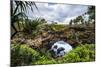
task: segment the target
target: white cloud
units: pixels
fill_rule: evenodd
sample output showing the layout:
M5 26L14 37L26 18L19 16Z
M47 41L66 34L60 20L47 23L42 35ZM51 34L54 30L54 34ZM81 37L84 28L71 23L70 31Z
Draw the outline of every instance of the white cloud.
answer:
M88 6L84 5L75 5L61 4L56 4L50 3L52 4L48 3L36 3L37 6L40 12L40 13L36 11L38 10L34 10L34 14L36 15L33 15L30 11L29 16L32 17L33 16L38 17L42 17L46 19L46 20L53 21L58 21L60 24L61 22L64 23L68 21L72 18L76 16L78 16L86 12L87 12L87 10Z
M75 16L67 18L64 20L64 24L65 23L71 22L69 21L72 20L76 18L78 16Z

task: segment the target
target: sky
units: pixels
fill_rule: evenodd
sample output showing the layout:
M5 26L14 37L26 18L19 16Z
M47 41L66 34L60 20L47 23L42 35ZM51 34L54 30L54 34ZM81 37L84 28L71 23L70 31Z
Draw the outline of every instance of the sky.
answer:
M69 4L62 4L48 3L36 3L36 4L38 8L39 12L35 9L34 10L32 14L31 10L28 14L30 18L36 17L40 18L38 17L45 18L48 23L51 23L51 21L58 22L56 23L63 24L67 24L70 20L75 18L76 17L85 13L86 11L87 13L88 6L86 5L77 5L73 4L75 5Z

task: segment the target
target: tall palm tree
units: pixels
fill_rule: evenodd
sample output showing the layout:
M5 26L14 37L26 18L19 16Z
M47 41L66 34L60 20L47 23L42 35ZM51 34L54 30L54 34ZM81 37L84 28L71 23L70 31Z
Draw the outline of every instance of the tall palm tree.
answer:
M35 2L27 1L19 1L11 0L11 4L10 2L11 6L11 26L15 32L11 35L11 39L14 37L17 32L18 34L18 32L14 24L17 23L19 28L20 28L19 23L20 19L22 19L22 20L27 18L28 20L28 16L26 14L29 10L30 8L33 13L33 7L34 5L37 10L38 10L37 6L36 6Z

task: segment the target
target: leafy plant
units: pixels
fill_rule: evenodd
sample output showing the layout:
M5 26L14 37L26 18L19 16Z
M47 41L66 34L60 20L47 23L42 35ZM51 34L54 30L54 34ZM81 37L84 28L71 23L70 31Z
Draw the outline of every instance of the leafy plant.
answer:
M36 51L30 48L26 45L20 45L16 44L18 45L12 45L11 48L11 66L15 66L26 65L31 65L31 63L37 61L38 59L38 55L40 54Z
M86 44L84 45L80 46L82 45L78 46L70 52L65 54L64 57L53 58L49 59L48 58L46 55L42 55L40 58L42 59L40 60L39 60L34 64L56 64L65 63L69 63L82 62L86 62L95 61L95 45L93 44Z
M94 61L95 59L95 48L94 44L84 44L86 45L79 46L74 49L69 53L65 55L63 60L65 61L63 62L85 62Z
M24 22L23 24L24 19L28 19L28 16L25 14L29 11L26 9L30 9L33 13L33 7L31 6L35 6L36 9L38 10L38 9L35 3L35 2L19 1L11 0L11 26L14 31L14 33L12 33L11 37L12 39L15 35L16 33L17 35L18 31L15 26L15 23L17 23L19 28L20 28L20 26L19 22L22 21L23 29L24 27Z
M11 65L13 66L17 65L15 66L22 65L35 65L40 64L38 65L43 64L53 64L68 63L82 62L86 62L95 61L95 45L93 44L87 44L83 45L84 44L78 46L68 53L67 53L62 57L53 58L49 52L46 52L46 50L41 48L40 52L39 50L38 52L33 49L32 49L29 47L25 45L15 45L17 46L12 45L11 48Z

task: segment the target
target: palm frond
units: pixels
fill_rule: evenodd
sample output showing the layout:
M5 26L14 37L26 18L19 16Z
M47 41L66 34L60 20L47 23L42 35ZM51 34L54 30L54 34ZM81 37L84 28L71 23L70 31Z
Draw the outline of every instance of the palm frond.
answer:
M31 9L32 13L34 11L33 8L34 10L34 6L39 13L39 11L37 5L36 6L35 2L27 1L18 1L12 0L11 3L11 24L12 24L14 29L15 28L17 27L14 27L14 24L15 22L19 24L17 25L20 26L19 23L20 20L21 22L22 20L23 29L27 23L25 22L23 22L25 19L28 19L27 12L29 12ZM28 23L29 25L31 24L29 23ZM30 9L30 10L29 11L29 9ZM20 28L21 27L19 27L19 28Z

